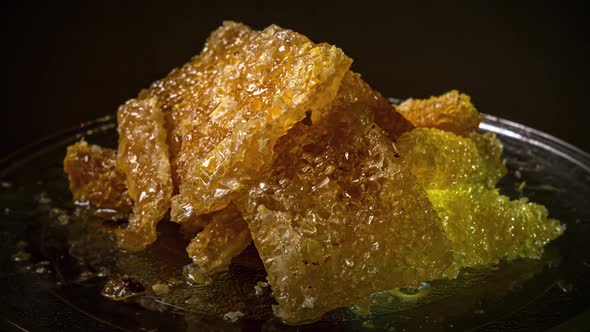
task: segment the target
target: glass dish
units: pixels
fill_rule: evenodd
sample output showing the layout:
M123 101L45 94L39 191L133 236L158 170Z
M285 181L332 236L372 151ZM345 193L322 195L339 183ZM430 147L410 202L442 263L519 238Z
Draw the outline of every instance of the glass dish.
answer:
M186 297L170 304L153 297L138 298L132 303L110 301L99 294L107 275L135 268L142 269L149 276L162 279L188 263L183 243L166 235L174 233L174 226L163 226L159 231L164 235L152 249L132 257L133 263L118 265L115 261L124 254L105 254L100 246L92 247L93 236L87 239L86 252L81 254L71 236L71 228L77 229L77 236L92 234L93 229L75 223L72 204L62 166L66 146L83 137L91 143L112 147L116 145L115 120L111 117L99 119L27 147L0 162L0 276L3 290L0 294L0 328L9 330L102 331L183 331L252 329L257 330L384 330L397 331L421 329L433 330L534 331L553 328L564 330L590 325L590 193L590 155L552 136L510 121L487 115L479 130L496 133L504 145L504 157L509 173L500 183L501 192L514 198L524 195L532 201L546 205L552 216L568 226L565 235L548 245L542 260L520 260L483 269L467 269L456 280L430 282L427 296L414 299L385 294L370 316L359 316L349 309L339 309L314 324L296 327L286 326L271 315L269 296L252 301L247 297L254 293L253 285L265 277L255 256L255 248L250 248L215 287L185 293ZM256 312L233 323L222 318L222 312L237 308L248 307ZM151 256L165 262L162 266L149 263Z

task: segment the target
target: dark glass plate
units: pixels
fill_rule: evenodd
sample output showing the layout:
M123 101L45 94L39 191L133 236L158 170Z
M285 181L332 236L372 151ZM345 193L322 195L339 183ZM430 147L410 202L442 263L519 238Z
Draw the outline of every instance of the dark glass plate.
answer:
M426 296L410 300L385 293L373 297L377 302L370 316L358 316L350 309L338 309L314 324L298 327L287 327L271 315L272 299L265 288L260 296L255 295L254 286L266 276L252 246L209 287L189 287L183 283L175 286L174 296L143 295L126 302L114 302L101 296L100 291L108 276L117 273L137 273L148 285L171 278L182 280L181 269L188 262L184 248L186 242L178 240L174 224L161 222L161 239L147 251L134 255L112 251L109 246L110 236L94 223L87 209L72 206L62 165L66 146L84 137L91 143L114 147L116 143L115 121L109 117L87 123L78 128L27 147L0 162L0 280L2 287L0 294L0 329L16 330L91 331L189 331L212 330L320 330L331 329L354 330L362 329L399 331L421 329L433 330L534 331L554 328L568 330L590 326L590 156L577 148L539 131L488 115L480 130L496 133L504 144L504 157L510 173L500 183L502 192L514 198L524 195L532 201L546 205L551 215L567 225L566 233L548 246L542 260L520 260L483 269L466 269L457 280L431 282ZM238 310L246 315L234 323L223 319L224 313ZM162 263L153 264L152 259Z

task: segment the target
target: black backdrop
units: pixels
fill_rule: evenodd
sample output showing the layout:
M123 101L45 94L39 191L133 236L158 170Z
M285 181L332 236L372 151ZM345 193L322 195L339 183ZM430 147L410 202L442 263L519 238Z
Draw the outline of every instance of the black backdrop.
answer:
M470 94L480 111L504 117L547 132L590 152L587 126L590 47L587 32L587 11L575 3L553 3L523 2L507 6L493 2L458 6L446 2L418 7L392 2L388 8L366 2L362 8L344 8L339 5L323 8L313 6L294 8L205 8L201 2L178 4L167 1L155 6L143 3L131 5L100 4L68 6L28 4L22 7L2 9L3 61L4 82L0 157L42 137L77 125L81 122L115 112L118 105L198 52L209 32L226 20L241 21L258 29L273 23L299 31L317 42L324 41L337 45L355 60L353 68L384 95L402 98L411 96L424 97L456 88Z

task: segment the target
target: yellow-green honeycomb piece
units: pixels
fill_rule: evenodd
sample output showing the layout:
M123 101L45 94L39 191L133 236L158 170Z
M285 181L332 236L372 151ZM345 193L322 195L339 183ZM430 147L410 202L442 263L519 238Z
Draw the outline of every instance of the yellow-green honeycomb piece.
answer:
M502 259L529 258L539 258L546 244L563 233L564 228L557 220L549 218L545 206L528 202L526 198L513 200L501 194L494 187L496 183L506 172L505 167L501 161L501 144L493 134L489 133L484 134L470 133L467 138L437 129L418 128L401 136L396 144L400 154L427 193L441 220L446 236L451 242L454 254L453 264L446 273L446 277L454 277L462 267L466 267L493 264Z

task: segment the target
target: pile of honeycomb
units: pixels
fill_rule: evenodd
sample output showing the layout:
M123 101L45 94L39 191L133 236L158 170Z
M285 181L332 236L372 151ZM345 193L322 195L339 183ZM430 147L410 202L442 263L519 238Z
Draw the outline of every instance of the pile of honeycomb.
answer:
M544 206L503 196L494 187L506 171L501 159L502 146L494 135L474 132L482 118L466 95L454 91L424 100L410 100L394 107L349 69L351 61L339 48L326 44L315 44L300 34L273 25L259 32L237 23L227 22L210 36L202 53L119 108L118 115L119 148L117 152L81 142L69 147L64 164L74 199L130 213L128 226L117 231L120 248L139 251L157 239L156 224L170 212L170 220L181 223L181 236L194 237L186 249L193 263L185 268L186 276L194 283L214 283L213 274L227 268L233 259L253 241L263 262L276 300L275 315L294 325L318 320L324 312L360 301L372 293L399 287L419 285L422 281L455 277L462 267L490 264L505 259L540 256L544 245L564 232L557 220L549 219Z

